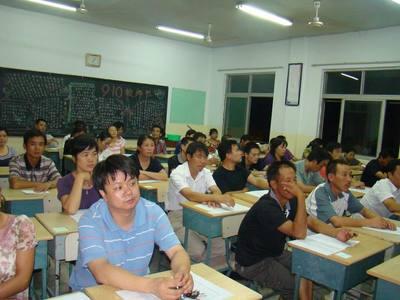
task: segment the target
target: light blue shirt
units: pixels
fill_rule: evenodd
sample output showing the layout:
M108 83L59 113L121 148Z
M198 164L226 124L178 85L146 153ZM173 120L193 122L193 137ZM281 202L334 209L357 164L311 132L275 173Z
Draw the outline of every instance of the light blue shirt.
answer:
M101 199L90 207L90 208L82 217L79 222L79 248L78 259L70 278L70 286L74 291L81 290L87 287L97 285L96 280L88 268L88 263L95 260L103 258L107 260L112 265L120 267L138 276L145 276L148 272L148 268L154 249L154 244L158 245L162 251L166 251L176 245L180 243L174 232L164 211L156 204L141 198L137 204L133 227L129 230L125 230L121 228L114 222L107 205L103 199Z
M320 184L325 182L324 178L318 173L320 172L314 172L312 171L306 172L305 167L305 160L302 160L295 163L296 169L296 176L297 180L302 182L305 185L309 185L316 186Z

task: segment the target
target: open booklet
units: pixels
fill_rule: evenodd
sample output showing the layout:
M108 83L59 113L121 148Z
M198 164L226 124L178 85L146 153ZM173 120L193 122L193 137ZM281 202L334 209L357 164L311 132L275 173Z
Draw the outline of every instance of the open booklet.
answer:
M370 227L362 227L365 229L371 230L375 231L389 234L400 235L400 228L398 227L397 226L396 230L383 229L381 229Z
M217 208L211 207L205 204L196 204L195 206L204 210L213 215L228 214L226 213L236 212L234 213L247 212L250 208L247 206L246 206L236 203L234 207L228 207L227 205L223 204L222 203L220 208Z
M301 247L327 256L344 250L349 247L356 245L360 241L350 240L346 242L342 242L336 239L323 234L315 234L311 235L308 235L305 239L301 240L297 240L291 241L288 244L292 246L293 245Z
M21 189L22 193L29 195L37 195L46 194L50 192L48 191L43 191L39 192L35 191L32 189L22 189L22 191Z
M246 194L256 197L259 199L260 198L266 194L270 193L269 192L269 190L256 190L254 191L246 192Z
M202 300L224 300L232 297L233 295L228 291L222 288L195 274L191 272L192 277L194 282L194 286L193 290L199 291L199 296L195 299ZM131 291L121 290L116 293L124 300L159 300L159 298L152 294L135 292ZM191 298L184 298L183 296L182 300Z

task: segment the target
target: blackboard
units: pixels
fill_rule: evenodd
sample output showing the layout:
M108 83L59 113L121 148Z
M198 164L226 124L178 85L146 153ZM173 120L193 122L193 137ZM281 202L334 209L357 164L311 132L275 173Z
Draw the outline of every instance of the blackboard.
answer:
M48 121L49 133L55 136L63 136L69 133L73 122L77 120L84 120L88 125L89 131L95 134L116 121L122 121L126 128L124 136L128 138L135 138L141 134L148 134L153 124L159 124L165 128L167 111L168 87L162 86L77 76L21 70L5 68L0 68L0 115L1 119L0 126L6 127L11 135L21 135L28 129L33 127L34 121L38 118L42 118Z

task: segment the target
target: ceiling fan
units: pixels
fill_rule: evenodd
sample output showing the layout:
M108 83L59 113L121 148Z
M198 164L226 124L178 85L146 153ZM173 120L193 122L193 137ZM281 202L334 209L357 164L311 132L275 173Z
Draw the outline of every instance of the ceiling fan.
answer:
M203 39L208 43L212 43L212 39L211 34L212 24L209 23L208 26L208 31L207 36Z
M320 1L316 1L316 0L312 3L314 3L315 11L315 15L312 20L313 21L309 21L308 24L309 25L311 26L320 28L320 27L324 26L324 22L321 21L318 15L318 12L321 4Z
M84 1L85 0L81 0L81 3L78 9L76 10L82 14L86 14L88 11L86 8Z

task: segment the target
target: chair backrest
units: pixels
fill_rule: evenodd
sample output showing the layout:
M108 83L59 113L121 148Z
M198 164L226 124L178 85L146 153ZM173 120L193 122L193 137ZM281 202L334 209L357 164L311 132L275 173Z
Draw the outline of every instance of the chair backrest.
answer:
M235 215L223 218L222 221L222 238L230 238L228 237L236 236L238 233L239 228L242 221L245 216L245 214L238 214L240 215Z
M74 232L67 235L65 241L65 261L75 261L77 260L78 252L79 240L79 236L78 232Z

